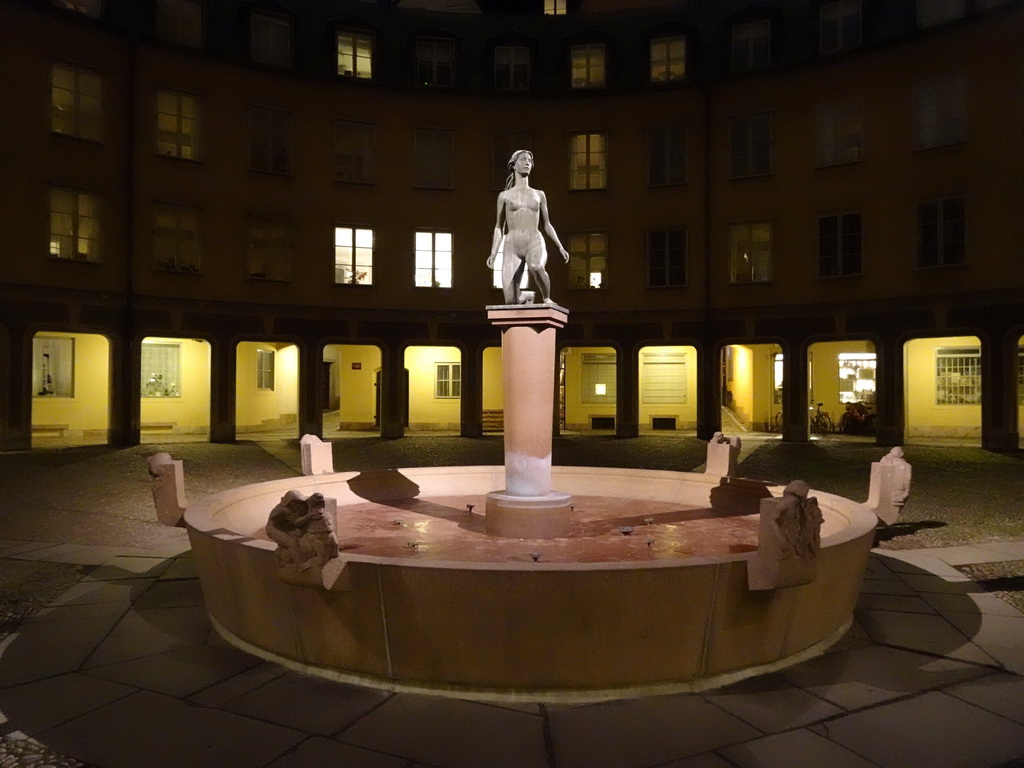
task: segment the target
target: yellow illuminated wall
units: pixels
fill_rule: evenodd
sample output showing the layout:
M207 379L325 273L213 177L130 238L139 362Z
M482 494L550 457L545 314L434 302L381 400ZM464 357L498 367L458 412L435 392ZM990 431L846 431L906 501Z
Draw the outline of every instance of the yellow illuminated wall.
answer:
M109 412L110 346L107 338L97 334L42 332L37 337L71 338L74 342L73 373L73 397L42 396L34 395L32 399L32 425L34 437L62 437L71 442L108 442Z
M482 410L503 410L503 379L502 354L501 347L495 346L486 348L483 353L482 374Z
M908 341L904 347L906 378L905 400L906 408L905 434L908 439L936 437L981 438L981 402L968 404L937 404L936 364L936 350L940 348L980 348L980 340L974 336L915 339Z
M448 431L460 429L461 419L461 398L439 398L435 396L435 382L437 363L457 363L461 365L461 354L458 348L441 346L412 346L405 350L405 366L409 373L409 430L439 430Z
M598 354L616 356L615 349L607 347L566 347L563 351L565 392L564 396L565 426L566 430L591 430L591 418L596 417L614 417L616 413L615 397L608 397L608 402L583 402L584 371L583 361L585 355ZM597 383L605 384L606 392L615 392L615 368L613 365L606 380Z
M328 345L324 350L324 361L331 361L331 399L337 398L337 406L339 413L339 428L346 430L374 430L376 423L376 377L381 367L381 355L378 347L370 345Z
M282 429L297 424L298 404L298 346L273 342L240 342L237 347L236 374L236 431L240 433ZM261 389L257 387L257 349L275 351L274 389Z
M732 362L731 369L732 379L726 381L726 389L732 393L732 404L731 409L740 423L749 430L757 431L767 429L772 423L776 414L782 410L782 405L773 402L773 366L774 356L782 350L776 344L758 344L756 345L731 345Z
M808 352L810 375L810 394L809 405L813 406L818 402L823 402L822 411L828 413L837 429L841 418L846 409L845 403L840 402L839 357L841 353L874 353L874 346L870 341L854 341L821 342L810 345Z
M141 428L143 435L176 434L208 434L210 414L210 360L211 348L209 342L193 339L156 337L147 337L142 343L176 344L180 349L180 368L179 397L141 397L140 406ZM150 372L142 370L141 381L145 383Z
M639 421L641 428L651 427L653 417L675 417L677 430L692 430L696 428L697 409L696 404L697 364L697 352L693 346L653 346L642 348L639 353ZM662 394L656 394L646 386L649 380L659 376L660 367L666 363L658 361L672 360L671 366L682 365L682 375L685 380L685 388L676 392L669 401ZM662 402L644 402L651 397L656 398ZM652 392L646 399L645 390Z

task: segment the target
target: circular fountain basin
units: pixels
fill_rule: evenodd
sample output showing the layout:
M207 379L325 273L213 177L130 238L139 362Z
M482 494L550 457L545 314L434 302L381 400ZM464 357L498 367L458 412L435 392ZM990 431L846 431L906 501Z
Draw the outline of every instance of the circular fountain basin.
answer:
M746 568L757 547L759 499L782 494L782 486L689 473L623 469L553 467L553 487L574 497L570 535L557 539L512 539L488 535L483 513L488 492L504 486L504 467L468 466L309 476L254 484L207 497L189 506L185 518L208 611L217 629L229 642L259 656L323 677L398 691L419 691L495 700L576 701L709 688L775 669L822 652L848 629L873 539L876 516L860 503L815 490L824 518L816 580L806 585L766 591L749 591ZM341 572L331 587L285 583L265 527L269 513L289 489L336 499Z

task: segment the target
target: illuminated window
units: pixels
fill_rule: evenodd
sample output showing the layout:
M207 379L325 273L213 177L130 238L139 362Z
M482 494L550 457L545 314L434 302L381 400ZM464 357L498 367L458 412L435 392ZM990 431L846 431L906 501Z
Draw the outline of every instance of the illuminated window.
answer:
M839 353L838 357L839 371L839 403L853 403L858 402L873 403L875 399L876 381L876 353L859 352L857 353Z
M770 47L771 25L769 19L737 24L732 27L731 34L731 65L732 71L737 73L763 69L770 65Z
M567 0L544 0L544 15L566 15L566 4Z
M141 398L178 398L182 397L180 388L181 376L181 345L177 343L151 342L143 341L140 347L141 367Z
M334 142L336 181L363 184L373 184L375 180L375 124L349 120L336 120L334 126Z
M192 47L201 47L203 40L203 26L202 22L203 8L201 0L155 0L156 6L156 35L163 40Z
M165 156L189 160L199 160L200 101L197 97L174 91L160 89L157 93L156 142L158 154Z
M861 43L861 0L841 0L827 3L819 9L819 51L824 55L859 47Z
M452 266L453 246L452 233L448 231L426 230L418 230L415 234L415 286L431 288L452 288Z
M647 232L648 286L653 287L686 286L686 264L687 236L685 230L656 230Z
M981 353L979 347L964 347L962 348L937 348L935 357L936 371L935 385L936 389L936 405L979 405L981 401Z
M527 132L498 132L490 134L491 158L491 181L492 189L499 190L504 189L509 172L507 164L513 152L521 149L532 150L532 134Z
M374 230L367 228L359 228L348 226L335 226L335 284L371 285L373 281Z
M75 358L74 339L69 337L52 337L35 335L32 342L33 363L32 368L32 396L69 398L74 396L74 362Z
M51 188L49 192L49 225L50 235L49 255L53 258L98 263L100 259L100 200L97 194L59 188Z
M64 63L53 62L51 66L51 131L65 135L97 142L102 141L104 125L102 102L102 80L98 72Z
M569 156L570 164L569 189L574 190L583 190L602 189L606 188L607 164L607 133L577 133L569 135Z
M454 141L454 131L448 129L414 128L414 186L421 188L448 189L453 188Z
M497 46L494 50L495 88L501 90L524 90L529 88L530 76L530 49L526 46Z
M435 371L435 399L456 399L461 397L461 363L437 363Z
M250 170L289 175L291 168L290 113L266 108L252 107L249 110L249 166Z
M659 350L655 352L644 353L641 357L642 367L641 382L641 402L646 404L669 403L687 403L686 353Z
M291 279L292 273L293 245L293 225L286 221L257 218L250 218L248 222L247 253L247 273L250 278L274 281L287 281Z
M652 82L665 82L684 79L686 72L686 36L676 36L655 38L650 41L650 76Z
M277 15L253 11L250 17L250 54L254 62L280 67L290 67L292 63L292 23L290 19Z
M269 390L271 391L275 389L275 350L256 349L256 388L262 390Z
M730 166L730 178L741 178L766 175L771 173L772 150L772 113L766 112L734 117L729 120Z
M577 89L592 88L599 88L605 86L606 49L603 43L573 44L570 49L571 65L571 87Z
M770 221L753 221L732 224L728 226L727 238L730 261L730 283L737 284L768 282L771 278L772 244L772 226Z
M827 166L860 161L862 157L863 133L863 105L858 99L848 99L819 105L816 112L816 160L818 166Z
M784 357L783 353L775 353L772 358L772 402L776 405L781 405L783 401L784 367Z
M963 142L965 138L965 83L962 75L955 74L937 78L918 84L914 92L914 117L915 137L917 149L926 149Z
M965 209L963 197L940 200L917 204L917 263L919 267L930 267L962 264L965 260Z
M836 215L820 217L818 230L819 234L819 277L830 277L862 274L862 246L861 215L857 212Z
M77 12L87 16L100 17L102 10L102 0L53 0L53 6Z
M454 47L454 42L448 39L430 38L417 38L415 47L417 82L423 85L448 87L453 85Z
M178 272L199 273L201 266L201 245L199 231L199 210L186 206L161 203L156 203L155 208L155 218L153 252L155 269Z
M919 28L923 28L937 25L965 16L965 0L917 0L917 24Z
M373 34L368 32L344 29L339 29L336 36L337 46L337 73L341 76L362 79L373 78L373 58L374 38Z
M592 233L571 233L568 238L568 250L570 254L569 269L569 287L573 289L597 289L607 287L606 277L607 263L607 234L602 232Z
M665 127L649 128L647 132L647 165L649 186L664 186L686 183L686 149L687 133L684 125L674 125Z
M617 394L616 371L616 355L612 353L583 353L581 367L581 403L615 403Z

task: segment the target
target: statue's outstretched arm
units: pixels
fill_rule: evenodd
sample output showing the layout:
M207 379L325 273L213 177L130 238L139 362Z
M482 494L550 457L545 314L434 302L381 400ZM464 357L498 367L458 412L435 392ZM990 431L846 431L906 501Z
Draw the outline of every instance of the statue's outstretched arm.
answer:
M569 254L563 246L549 218L546 195L543 191L538 191L540 198L540 215L541 221L544 231L551 240L558 248L566 263L569 261Z

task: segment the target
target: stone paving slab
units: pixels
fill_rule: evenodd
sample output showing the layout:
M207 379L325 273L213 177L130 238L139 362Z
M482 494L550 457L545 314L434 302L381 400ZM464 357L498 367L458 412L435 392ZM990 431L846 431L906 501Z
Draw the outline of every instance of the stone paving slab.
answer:
M721 753L740 768L762 768L766 766L784 766L791 768L878 768L877 764L867 760L846 748L806 729L800 729L770 736L723 749Z
M218 710L192 706L174 698L143 690L43 733L40 739L52 748L106 768L261 768L276 757L285 753L306 737L300 732Z
M408 768L409 760L368 750L319 737L312 737L303 742L294 750L269 764L266 768L310 768L322 766L337 766L347 768Z
M375 751L401 755L424 763L452 768L549 768L549 761L545 750L542 717L456 699L408 694L394 696L337 736L338 741ZM566 768L571 764L558 762ZM595 763L587 768L599 768Z
M132 687L97 679L77 673L69 673L24 684L0 692L0 707L10 723L15 724L19 731L29 736L36 736L43 732L136 692Z
M817 728L830 739L856 751L884 768L968 768L980 766L998 766L1024 753L1024 726L994 714L942 692L931 692L920 696L845 716Z
M234 649L216 648L205 645L166 652L100 667L87 669L88 673L100 678L172 696L185 697L211 685L224 681L234 675L259 663L257 659Z
M552 713L550 720L551 736L557 764L560 768L637 768L710 751L761 736L762 732L706 700L695 696L676 695L608 702Z
M707 700L764 732L771 733L798 727L842 713L842 709L812 694L793 685L780 675L772 675L744 681L704 695Z
M961 683L944 689L948 693L993 713L998 714L1024 726L1024 678L1017 675L1001 673L994 674Z

